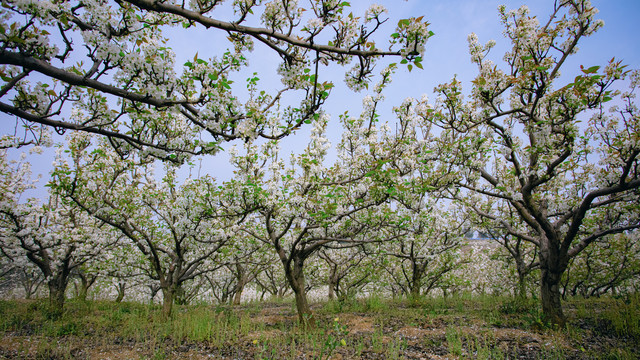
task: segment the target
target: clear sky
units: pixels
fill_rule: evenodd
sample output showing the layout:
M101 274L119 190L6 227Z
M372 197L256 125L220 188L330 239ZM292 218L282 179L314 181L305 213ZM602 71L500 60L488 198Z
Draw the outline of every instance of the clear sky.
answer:
M498 5L504 4L510 9L526 4L541 22L546 21L553 8L554 0L519 1L491 0L381 0L375 1L351 0L351 9L355 15L362 15L372 2L389 8L389 21L381 28L380 34L392 34L399 19L415 16L422 16L431 23L430 28L435 34L427 43L423 64L424 70L414 69L410 74L403 66L398 70L390 87L385 91L386 101L381 110L383 120L391 117L391 107L400 104L405 97L419 98L423 93L430 94L436 85L448 81L456 74L467 90L475 74L475 67L471 64L468 52L467 37L472 31L477 34L481 43L492 39L498 41L489 58L497 62L501 60L504 50L510 46L503 36L497 9ZM640 42L637 37L640 32L640 0L593 0L593 4L600 10L599 17L605 21L605 26L594 35L583 40L579 45L580 51L569 60L563 73L569 81L579 72L579 66L605 65L613 56L620 59L631 68L640 68ZM170 45L177 55L179 65L193 58L196 52L201 59L221 54L228 45L224 39L224 34L216 30L201 29L194 32L193 29L172 31ZM354 117L360 113L362 99L368 92L355 93L348 91L343 85L344 71L348 70L333 67L324 71L323 80L331 80L337 85L326 104L325 110L331 115L330 136L334 145L341 134L337 116L347 111ZM258 46L249 59L250 65L248 72L242 73L235 85L241 92L244 88L244 78L255 71L261 79L260 87L266 90L275 89L280 82L274 71L280 59L274 53ZM203 158L201 164L204 171L221 180L226 180L232 175L226 154ZM307 142L308 127L285 140L283 147L285 151L299 149ZM47 180L53 151L32 158L37 168ZM0 129L2 133L10 132L15 124L9 116L1 114ZM230 19L230 12L222 9L219 18L225 20ZM378 47L387 48L387 38L378 38ZM306 0L300 0L301 7L305 7ZM398 61L389 59L382 62Z
M547 21L553 9L554 0L521 1L515 0L450 0L446 1L424 0L353 0L350 7L354 14L362 15L370 4L380 4L389 9L388 20L380 34L391 34L399 19L415 16L423 16L431 23L430 28L435 34L427 43L423 64L424 70L414 69L411 73L403 66L396 72L391 85L384 93L386 100L381 109L383 119L392 119L391 108L399 104L407 97L419 98L425 93L431 96L434 86L449 81L455 74L461 82L467 91L476 73L476 67L471 63L468 51L467 36L473 32L477 34L481 43L496 39L497 44L488 57L498 63L511 44L503 35L503 28L498 15L498 5L505 4L509 10L525 5L543 22ZM579 52L568 60L563 73L569 83L579 72L579 66L605 65L613 56L620 59L631 68L640 68L640 42L637 37L640 32L640 0L596 0L592 2L600 11L598 18L605 20L605 26L592 36L583 39L579 46ZM332 144L337 143L341 132L338 122L338 116L348 110L352 116L358 116L361 108L361 100L368 92L354 93L343 87L344 69L332 69L324 74L338 85L332 93L324 108L331 114L332 121L329 128ZM211 175L222 180L231 176L226 153L213 157L205 158L202 163ZM265 70L260 72L260 79L278 81L274 74L267 71L268 67L275 68L278 58L274 53L265 54L256 46L255 57ZM308 138L308 127L283 141L283 150L290 151L304 147ZM388 39L380 39L377 43L380 48L386 46ZM194 51L178 52L185 55ZM397 59L383 60L390 63ZM189 41L196 43L197 39L193 38Z

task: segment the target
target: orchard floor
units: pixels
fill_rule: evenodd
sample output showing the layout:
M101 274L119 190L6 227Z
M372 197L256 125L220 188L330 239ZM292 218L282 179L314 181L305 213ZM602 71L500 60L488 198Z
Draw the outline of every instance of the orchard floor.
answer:
M569 322L565 329L553 329L543 323L536 301L518 302L508 298L488 297L476 298L424 299L413 302L372 298L341 303L333 302L313 305L317 327L306 331L298 326L295 309L290 302L254 303L235 307L202 305L176 306L173 316L168 320L163 319L158 307L132 303L88 302L67 302L63 316L53 317L44 301L0 301L0 359L636 359L640 353L640 296L626 298L572 299L564 303Z

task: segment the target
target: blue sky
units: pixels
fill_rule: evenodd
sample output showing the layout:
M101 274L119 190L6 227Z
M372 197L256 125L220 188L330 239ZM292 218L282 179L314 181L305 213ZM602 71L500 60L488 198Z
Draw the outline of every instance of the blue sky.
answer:
M438 1L410 0L365 1L350 1L353 14L361 15L372 4L382 4L389 10L389 20L380 34L391 34L399 19L415 16L424 16L430 23L430 29L436 34L427 43L423 64L424 70L415 69L410 73L403 66L396 72L391 85L385 92L386 101L381 108L382 119L392 119L391 108L399 104L407 97L420 98L424 92L430 96L435 85L449 81L455 74L467 91L476 73L476 68L469 60L467 37L472 31L477 34L481 43L496 39L497 44L488 57L496 62L501 61L504 51L510 47L510 43L502 34L503 28L498 15L498 6L503 4L512 10L526 4L541 22L546 22L553 8L553 0L540 1L462 0ZM567 61L563 74L568 83L579 73L579 66L605 65L613 56L620 59L631 68L640 68L640 42L637 37L640 30L638 19L640 15L640 0L596 0L592 2L600 11L598 18L605 20L605 26L592 36L581 40L579 52ZM336 144L340 136L338 116L348 110L353 117L360 114L361 100L368 92L354 93L346 89L342 82L345 69L332 69L324 75L330 77L337 85L326 104L325 110L330 113L332 119L329 130L332 143ZM226 153L203 159L202 166L213 176L223 180L232 176ZM265 70L260 73L262 79L278 79L269 76L268 66L276 67L278 59L275 54L261 52L257 46L254 54ZM308 138L308 127L283 141L283 150L290 151L304 147ZM379 39L378 46L382 48L387 45L387 39ZM383 62L397 62L395 58Z
M361 0L351 0L351 11L362 16L371 3L381 4L389 9L389 20L381 30L379 34L392 34L399 19L415 16L424 16L431 24L430 28L435 34L427 44L423 64L424 70L415 69L409 73L403 66L398 70L390 87L385 91L386 101L381 110L383 119L391 119L391 107L400 104L405 97L419 98L423 93L430 94L436 85L448 81L456 74L467 90L475 74L475 68L471 63L468 53L467 36L474 31L482 43L492 39L498 42L489 57L498 63L509 44L503 36L497 9L501 3L511 9L526 4L541 22L546 21L553 7L554 0L519 1L481 0L450 0L446 1L402 0L371 1ZM605 26L594 35L583 40L579 45L580 51L570 59L562 73L569 80L579 72L579 66L605 65L609 59L615 56L631 68L640 68L640 41L638 41L640 8L640 0L594 0L593 4L600 10L599 17L605 21ZM227 46L224 35L214 29L206 31L202 28L194 32L190 29L186 31L176 30L170 33L171 37L170 45L177 54L179 65L192 58L197 51L201 59L221 54ZM347 111L354 117L360 113L362 97L368 92L354 93L346 89L343 84L344 72L349 69L332 67L324 71L323 80L332 80L337 86L326 104L325 110L331 115L330 136L334 145L341 135L337 116ZM240 74L236 86L241 92L245 85L242 80L255 71L261 79L260 86L266 90L276 88L280 83L274 71L280 59L272 52L258 46L249 58L250 65L246 72ZM233 173L225 153L204 158L201 163L204 171L221 180L227 180ZM308 139L308 126L284 141L283 150L288 151L302 148ZM47 179L53 151L48 151L43 155L30 157L43 174L44 183ZM0 129L3 133L12 131L14 124L11 118L3 114ZM378 47L387 48L387 37L378 38ZM221 10L220 19L230 19L230 11ZM398 59L385 59L381 64L394 62ZM305 6L305 0L300 0L301 6Z

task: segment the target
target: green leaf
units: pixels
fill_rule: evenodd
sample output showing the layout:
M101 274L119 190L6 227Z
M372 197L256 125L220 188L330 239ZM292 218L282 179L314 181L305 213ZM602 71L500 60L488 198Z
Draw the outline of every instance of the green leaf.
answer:
M582 71L586 74L596 73L599 70L600 66L592 66L585 70Z
M188 61L183 65L185 66L192 69L193 67L193 63L189 61Z
M398 27L402 28L410 25L410 20L408 19L400 19L398 23Z

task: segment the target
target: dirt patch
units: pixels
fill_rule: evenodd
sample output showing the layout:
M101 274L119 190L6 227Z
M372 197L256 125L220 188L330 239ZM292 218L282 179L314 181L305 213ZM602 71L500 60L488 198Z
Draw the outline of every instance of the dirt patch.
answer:
M367 333L373 333L375 329L374 326L374 322L372 318L348 314L342 316L341 320L347 327L350 333L356 334Z

